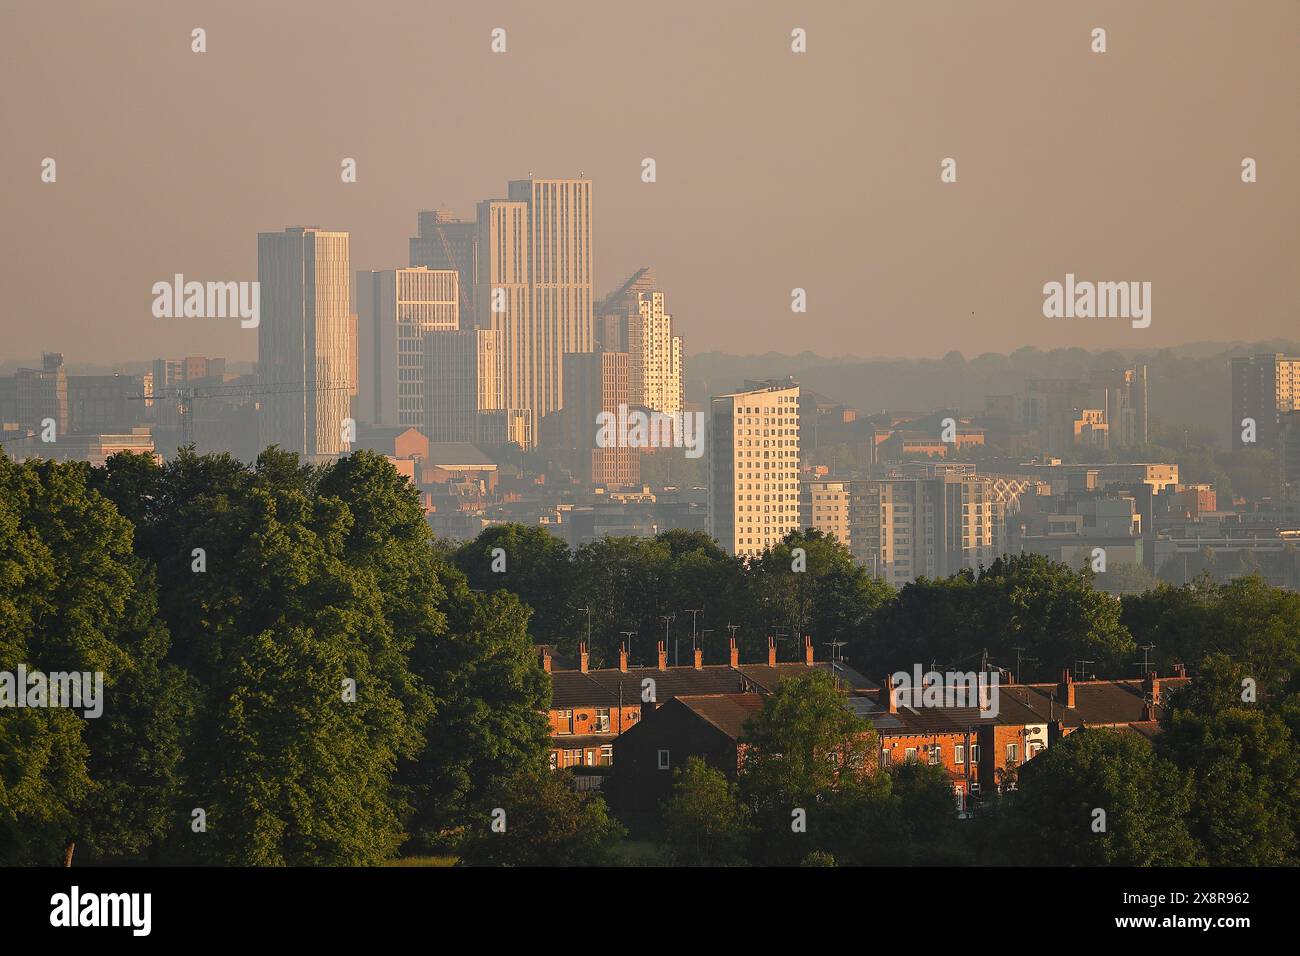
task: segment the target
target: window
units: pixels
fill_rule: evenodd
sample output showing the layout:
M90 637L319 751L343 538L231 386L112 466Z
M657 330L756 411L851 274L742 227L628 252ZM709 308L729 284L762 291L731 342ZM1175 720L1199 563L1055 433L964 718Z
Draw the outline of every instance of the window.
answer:
M916 760L917 750L915 747L905 748L905 761L911 762Z
M609 708L597 708L595 712L594 732L608 732L610 728L610 712Z
M970 757L972 764L978 764L980 760L980 746L977 744L972 744Z
M941 758L941 747L937 743L929 747L929 765L939 765Z
M600 764L607 766L612 765L613 759L613 750L612 745L606 745L601 747L601 757Z
M552 750L549 755L549 765L551 770L556 770L558 767L558 752Z
M570 709L559 710L558 714L561 725L558 731L561 734L571 734L574 732L573 711Z
M666 749L660 749L658 752L658 770L668 770L670 767L670 752Z
M1010 763L1018 760L1018 744L1013 742L1006 745L1006 760Z
M882 749L880 753L880 768L888 768L892 762L892 755L890 750Z
M965 744L958 744L954 746L954 763L957 765L965 765Z

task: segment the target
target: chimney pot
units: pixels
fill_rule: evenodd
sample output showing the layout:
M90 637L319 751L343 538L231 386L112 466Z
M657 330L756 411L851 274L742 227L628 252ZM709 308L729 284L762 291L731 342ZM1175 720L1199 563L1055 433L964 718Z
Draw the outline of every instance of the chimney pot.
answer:
M625 641L621 646L620 651L619 666L621 672L626 673L628 670L628 649Z
M659 641L657 649L658 659L658 670L666 670L667 664L666 646L664 641Z
M579 644L580 671L587 674L589 667L589 656L586 643L584 642Z
M1153 706L1160 704L1161 692L1160 680L1156 671L1153 670L1148 673L1144 682L1144 691L1149 698L1150 702Z
M552 657L548 646L543 646L541 649L541 662L544 672L548 673L552 673Z
M1062 679L1058 687L1058 696L1063 706L1070 709L1076 708L1076 699L1075 684L1068 668L1062 670Z
M733 636L729 643L730 665L733 669L739 666L738 652L738 648L736 640Z
M771 636L768 637L768 666L774 667L776 664L776 647L774 638Z
M703 654L702 647L697 647L694 651L694 666L697 670L702 668L703 664L702 660Z
M814 653L811 635L805 635L804 640L804 649L805 665L812 666L814 662Z
M881 703L884 705L888 713L897 713L897 698L895 692L892 678L892 674L887 674L882 683L882 693L883 699Z

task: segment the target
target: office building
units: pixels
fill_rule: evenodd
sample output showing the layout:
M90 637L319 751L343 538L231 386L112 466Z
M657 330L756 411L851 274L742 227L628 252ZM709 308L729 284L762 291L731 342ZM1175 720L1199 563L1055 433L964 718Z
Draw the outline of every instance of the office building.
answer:
M563 355L594 350L592 283L592 186L590 180L552 180L530 179L508 183L508 198L487 200L478 205L479 290L476 299L477 315L490 317L491 327L501 331L505 360L505 406L530 411L531 433L536 436L541 418L563 406Z
M413 268L357 272L358 326L358 391L357 410L359 419L372 425L425 427L425 367L424 342L427 332L459 330L458 274L452 270L431 270L422 266Z
M633 487L640 482L640 450L620 444L597 448L598 417L602 412L619 416L620 405L625 409L631 404L632 395L629 383L630 359L626 352L601 351L569 354L564 357L564 408L559 414L562 422L560 444L574 452L575 477L587 483L615 487Z
M855 558L874 574L899 587L922 576L943 578L960 570L989 565L1005 546L1005 506L992 478L944 472L933 477L853 481L850 502L851 549Z
M349 394L354 385L346 379L352 362L349 356L349 233L324 231L316 227L291 227L282 232L258 234L258 253L261 313L258 331L259 438L262 448L274 444L315 461L348 452L343 424L349 416Z
M44 429L46 420L52 421L56 428L56 440L68 432L70 419L68 389L68 381L62 353L43 353L41 369L19 368L15 375L15 404L17 423L29 429Z
M1282 415L1300 408L1300 356L1287 356L1281 353L1263 354L1232 358L1232 418L1230 425L1234 448L1252 447L1273 449L1278 446ZM1253 446L1243 443L1243 419L1254 419L1257 440Z
M440 443L453 442L476 443L480 440L479 413L502 410L503 394L502 366L500 360L501 333L493 329L471 329L452 331L436 331L425 334L424 357L425 419L422 428L429 441Z
M451 270L457 272L458 282L460 328L488 327L490 323L479 323L475 300L478 283L478 224L474 221L457 219L453 214L445 210L419 211L417 219L418 236L409 239L409 266L414 267L423 266L432 270Z

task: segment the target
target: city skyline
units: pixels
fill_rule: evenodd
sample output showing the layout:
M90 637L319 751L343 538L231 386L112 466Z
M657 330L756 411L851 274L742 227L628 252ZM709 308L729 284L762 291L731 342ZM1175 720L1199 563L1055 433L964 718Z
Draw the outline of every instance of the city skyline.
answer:
M525 175L590 178L597 184L594 295L651 261L690 329L689 350L907 356L1013 350L1018 347L1151 348L1222 337L1224 326L1258 340L1287 334L1299 300L1287 276L1300 248L1288 211L1297 207L1299 136L1287 117L1298 65L1284 45L1300 25L1298 8L1279 1L1225 26L1211 4L1164 3L1081 12L1014 4L1020 15L996 21L963 4L940 5L922 26L902 10L790 10L729 7L693 12L691 29L679 31L673 3L634 13L578 3L583 39L566 37L563 24L524 4L446 18L430 52L423 30L390 32L387 26L432 15L399 3L333 32L328 4L246 11L79 12L83 30L61 30L58 12L19 2L25 29L0 31L0 61L13 84L45 88L49 96L7 103L10 130L35 151L0 156L9 242L1 269L10 297L5 356L92 350L106 363L174 353L254 359L254 337L236 325L152 318L147 289L175 273L223 282L252 279L257 265L241 236L301 222L351 234L353 269L386 270L409 264L412 216L436 208L472 222L476 203ZM1145 330L1103 319L1044 319L1041 288L1067 274L1098 280L1152 282L1154 319ZM288 70L332 56L364 65L366 82L339 81L331 105L295 111L273 90ZM624 70L618 37L632 15L642 44L672 53L676 68L650 77ZM57 244L74 230L97 249L57 310L41 298L67 264ZM66 103L78 135L54 123L37 100ZM210 35L208 53L195 57L186 42L197 15ZM1087 49L1093 21L1106 23L1112 45L1103 57ZM16 39L60 30L38 60ZM791 57L788 37L794 25L808 30L808 54ZM488 32L500 24L509 32L507 53L492 54ZM555 111L513 108L523 90L538 102L566 104ZM807 290L808 313L790 315L791 289ZM1258 161L1258 182L1240 181L1243 156ZM58 160L58 182L41 182L42 158ZM439 135L438 107L455 119L457 135ZM943 159L957 160L957 182L940 182ZM356 159L357 182L340 181L340 162ZM657 181L641 182L644 158L657 160ZM232 57L255 67L235 74L220 67ZM590 116L614 117L593 137ZM112 240L130 221L133 243ZM166 117L165 151L154 118ZM122 48L153 51L124 61ZM990 101L1001 121L984 121Z
M1016 933L1249 928L1286 896L1254 885L1300 860L1300 295L1299 0L936 0L882 3L324 0L247 4L2 0L0 283L0 872L14 868L13 928L97 928L144 938L282 923L299 937L345 938L334 924L428 909L427 868L547 873L554 868L732 870L878 868L930 897L940 870L977 887L949 904Z

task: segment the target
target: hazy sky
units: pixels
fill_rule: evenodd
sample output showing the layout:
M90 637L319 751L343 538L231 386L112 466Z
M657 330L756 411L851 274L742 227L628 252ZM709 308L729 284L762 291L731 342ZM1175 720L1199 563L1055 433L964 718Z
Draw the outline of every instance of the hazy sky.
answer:
M603 294L642 264L655 266L689 350L919 356L1036 347L1141 348L1198 340L1295 336L1300 329L1300 52L1300 4L1293 0L802 2L440 2L65 2L0 0L0 287L0 362L60 349L74 365L199 354L255 359L257 334L228 319L153 319L151 285L178 272L198 281L256 279L256 232L307 223L351 232L352 269L403 267L419 208L447 207L468 218L481 198L504 196L508 178L586 176L594 179L596 291ZM1042 285L1070 272L1082 279L1152 281L1152 326L1139 331L1121 319L1044 319ZM807 288L808 314L790 313L793 286ZM1240 182L1244 156L1258 160L1259 183ZM491 54L489 32L506 28L508 53ZM358 183L340 182L342 158L357 158ZM206 28L208 53L190 52L190 30ZM941 184L939 162L956 158L958 182ZM792 28L807 29L807 54L790 52ZM657 160L658 182L640 182L641 158ZM40 182L40 162L56 158L58 183ZM1108 52L1091 53L1091 30L1106 28Z

